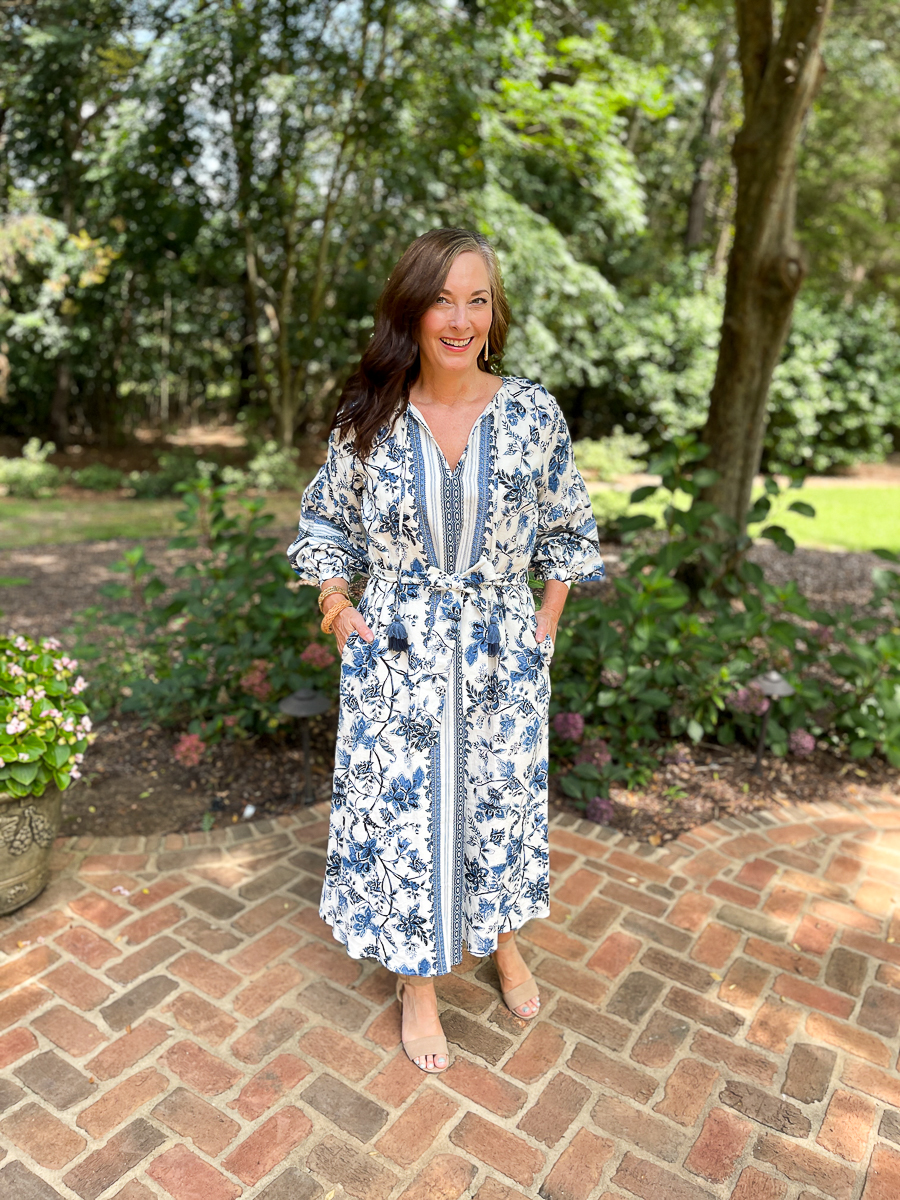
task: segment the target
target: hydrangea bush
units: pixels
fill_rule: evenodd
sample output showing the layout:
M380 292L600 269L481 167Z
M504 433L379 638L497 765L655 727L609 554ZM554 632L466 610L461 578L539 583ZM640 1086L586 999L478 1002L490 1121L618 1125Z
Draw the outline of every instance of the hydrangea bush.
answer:
M127 581L104 588L106 596L126 603L125 610L109 615L96 608L81 615L82 653L95 659L96 713L100 717L114 708L139 713L145 720L187 731L176 746L175 759L190 768L201 763L205 746L221 740L270 733L291 719L280 714L278 702L297 688L313 686L336 698L340 663L320 631L314 589L298 588L283 548L283 540L270 536L272 518L259 499L241 499L207 475L182 486L184 505L178 516L183 532L170 543L174 548L191 550L190 560L178 570L174 586L167 586L155 573L140 547L128 551L117 568Z
M47 637L39 642L25 636L11 635L0 639L0 793L15 798L42 795L50 783L64 791L72 780L78 778L91 727L87 706L80 697L88 685L78 671L78 662L62 653L59 641Z
M818 747L858 760L877 754L900 768L900 557L886 550L875 552L890 565L873 570L873 596L864 612L814 610L795 582L774 586L744 554L751 541L698 495L713 474L700 465L707 449L691 438L679 438L649 466L672 495L678 488L694 498L689 510L665 508L666 533L648 532L653 518L632 515L622 520L624 574L611 577L602 598L573 596L558 636L553 665L554 738L550 746L558 765L568 771L560 782L568 795L583 803L607 794L613 781L632 787L644 787L674 738L756 744L765 714L768 752L805 758ZM611 756L605 763L573 754L574 717L581 717L591 736L605 739ZM751 681L773 666L791 682L795 694L772 703ZM770 479L767 494L756 502L750 521L764 521L776 486ZM768 525L761 533L789 552L794 545L781 527ZM651 485L633 492L633 503L643 501L657 489ZM730 536L720 539L711 532L716 525Z

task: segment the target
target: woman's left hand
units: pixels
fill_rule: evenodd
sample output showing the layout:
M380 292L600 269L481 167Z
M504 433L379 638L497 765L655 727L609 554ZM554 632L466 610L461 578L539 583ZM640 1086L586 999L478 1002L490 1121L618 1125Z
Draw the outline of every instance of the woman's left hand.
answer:
M559 618L557 613L542 608L537 610L536 614L537 622L535 633L536 641L540 644L548 634L555 643Z

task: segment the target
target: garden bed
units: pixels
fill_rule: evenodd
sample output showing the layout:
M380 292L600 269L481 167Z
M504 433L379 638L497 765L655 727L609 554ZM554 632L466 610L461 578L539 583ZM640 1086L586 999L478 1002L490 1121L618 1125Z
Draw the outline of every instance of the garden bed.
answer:
M102 723L85 762L85 777L65 794L63 833L91 835L188 831L201 828L205 817L218 825L240 819L247 803L255 805L257 817L288 811L303 800L303 765L299 734L293 727L274 736L212 747L198 767L181 767L171 758L176 734L155 727L144 730L135 718ZM847 763L819 751L806 760L768 758L762 777L752 775L753 751L741 745L719 746L684 747L684 761L663 766L642 792L613 791L613 823L643 839L666 840L709 819L784 802L822 802L900 789L900 773L876 759ZM115 577L109 569L132 543L119 539L0 552L0 597L6 626L34 636L61 634L75 612L101 600L98 588ZM773 581L796 578L814 604L833 609L848 603L860 609L870 594L870 568L883 564L873 555L800 549L790 557L767 543L754 548L753 555ZM334 714L311 721L315 798L328 798L333 760ZM188 553L167 551L164 538L143 542L148 557L170 574ZM572 803L551 780L551 805L571 809ZM618 570L619 546L603 547L611 575ZM278 533L288 543L293 532L286 527ZM605 585L588 585L601 599ZM25 585L4 585L11 578L29 581Z

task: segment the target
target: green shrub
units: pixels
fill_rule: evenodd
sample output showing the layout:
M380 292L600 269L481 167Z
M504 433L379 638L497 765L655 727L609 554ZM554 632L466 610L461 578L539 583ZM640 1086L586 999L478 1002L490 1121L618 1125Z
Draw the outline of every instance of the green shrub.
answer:
M183 531L169 545L194 551L193 561L178 569L175 587L167 589L146 560L142 546L129 551L116 568L127 580L104 590L111 599L130 602L129 610L104 618L98 610L89 610L80 617L81 658L94 660L92 701L99 717L116 706L164 725L185 728L207 742L271 731L287 719L278 712L277 702L300 686L315 686L336 697L340 664L333 647L319 630L315 591L306 587L298 590L281 541L268 535L273 516L262 511L263 500L240 500L234 516L224 510L232 491L207 477L180 486L185 505L177 516ZM95 631L104 619L109 632L100 638Z
M6 494L19 498L31 499L51 494L61 481L61 473L57 467L46 461L47 457L55 451L55 443L49 442L42 446L39 438L32 438L25 444L20 458L0 458L0 489Z
M573 448L578 469L586 479L610 482L621 476L637 473L645 469L648 445L640 435L624 433L623 427L616 425L611 435L594 440L582 439L574 443Z
M246 470L230 467L224 467L221 473L223 482L239 490L253 489L259 492L269 492L283 490L298 490L301 479L294 452L281 446L277 442L270 440L262 445L248 464Z
M98 461L72 473L72 481L77 487L94 491L110 491L117 490L125 485L126 478L124 473Z
M886 296L846 307L802 291L797 301L788 338L772 381L763 462L769 472L800 468L817 472L862 461L879 460L900 447L900 317L896 303ZM667 282L656 283L645 295L623 296L621 306L605 320L596 340L594 381L580 392L578 427L595 438L616 423L647 438L654 452L661 452L672 438L701 430L705 422L717 358L723 300L722 281L706 282L686 265Z
M128 486L132 488L136 497L144 499L154 499L177 494L179 486L201 478L211 478L216 471L215 465L198 459L193 454L177 453L164 453L159 456L159 469L155 471L132 471L128 478Z
M554 709L581 714L592 734L606 740L611 760L602 767L580 763L562 782L569 795L584 800L607 793L612 780L634 787L644 786L671 739L686 736L696 743L706 737L727 745L737 738L753 743L758 733L758 719L740 710L735 694L763 671L776 667L796 689L795 695L779 702L770 715L767 737L770 750L778 756L787 753L791 736L801 730L836 752L862 758L877 752L900 767L900 571L880 568L873 573L875 592L867 612L860 618L849 608L833 613L812 609L794 581L778 587L767 582L760 567L743 557L750 543L714 506L696 499L700 489L714 477L700 464L707 451L692 438L680 438L649 467L673 493L678 488L695 498L687 510L665 507L665 535L648 534L653 517L625 516L618 524L629 549L623 559L625 574L611 579L603 599L572 598L558 640L553 669ZM769 480L766 494L756 501L751 520L764 520L778 486ZM762 534L789 551L794 545L781 528L767 525ZM650 487L635 490L631 501L641 502L658 489ZM899 557L880 550L880 556L897 564ZM716 527L728 535L725 541L711 536ZM809 506L795 501L794 510L811 513Z

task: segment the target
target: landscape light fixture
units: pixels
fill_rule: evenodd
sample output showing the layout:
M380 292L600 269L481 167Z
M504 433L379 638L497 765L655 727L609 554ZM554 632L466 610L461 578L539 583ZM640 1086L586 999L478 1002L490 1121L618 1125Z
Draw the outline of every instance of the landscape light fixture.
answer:
M312 805L315 801L312 779L309 728L309 718L328 711L332 703L331 699L322 692L313 688L301 688L284 698L278 705L279 710L287 715L301 719L302 743L304 762L304 805Z
M759 689L770 701L763 715L755 762L751 773L755 775L761 774L762 768L762 759L769 716L775 701L793 695L796 689L774 668L752 680L751 685Z

